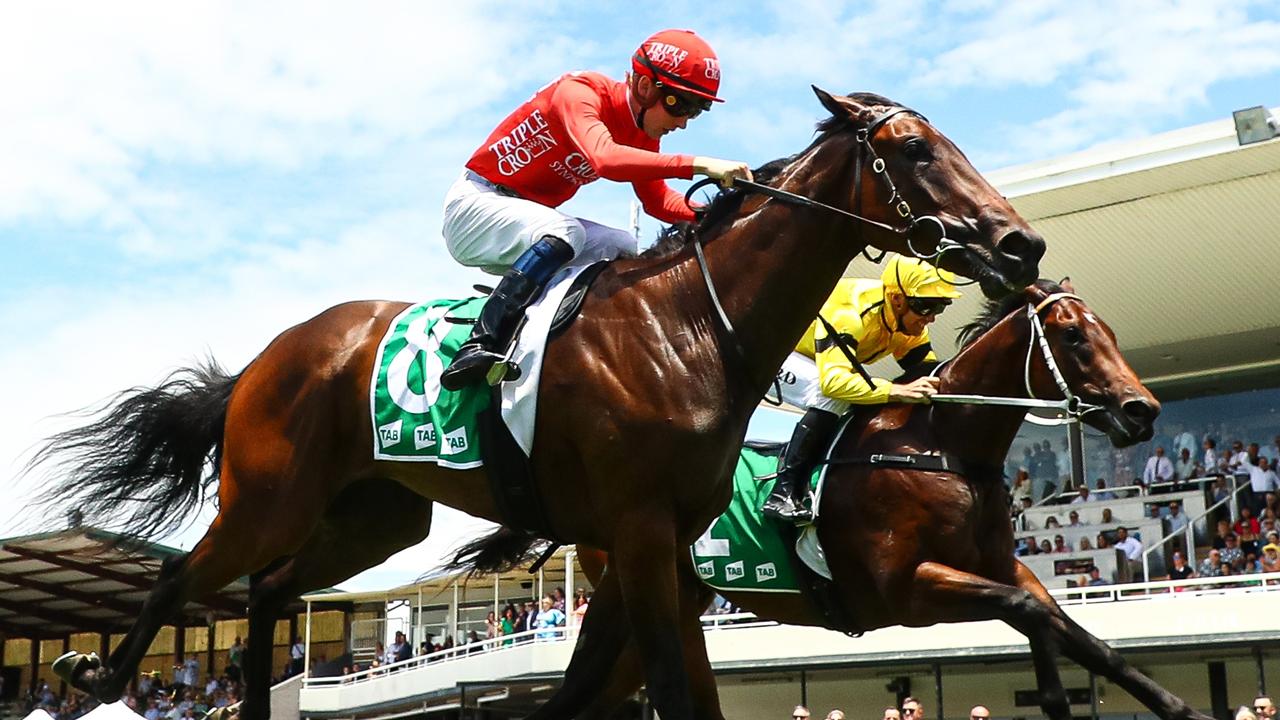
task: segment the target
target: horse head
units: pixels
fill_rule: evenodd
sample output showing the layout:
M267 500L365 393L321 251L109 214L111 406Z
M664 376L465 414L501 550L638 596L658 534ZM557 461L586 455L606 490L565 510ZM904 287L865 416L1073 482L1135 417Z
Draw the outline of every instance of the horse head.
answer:
M1115 447L1124 447L1153 437L1154 422L1160 411L1161 404L1142 383L1120 352L1113 330L1075 294L1068 279L1059 285L1042 280L1024 290L1027 303L1040 317L1049 349L1067 387L1085 406L1081 420L1107 435ZM1029 384L1039 397L1053 397L1061 393L1048 362L1032 363Z
M832 116L818 125L824 135L842 130L854 130L854 167L860 166L861 175L853 184L853 197L842 201L854 211L902 231L882 234L875 245L932 260L944 268L978 281L985 295L994 299L1015 293L1038 277L1038 263L1045 250L1045 241L986 180L955 145L921 115L877 94L861 93L836 97L814 86L815 94Z

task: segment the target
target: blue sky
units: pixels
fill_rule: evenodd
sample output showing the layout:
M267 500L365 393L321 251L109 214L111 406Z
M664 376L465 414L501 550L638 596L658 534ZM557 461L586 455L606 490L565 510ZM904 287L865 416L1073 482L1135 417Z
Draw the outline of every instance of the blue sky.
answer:
M1238 107L1280 104L1280 9L1265 2L990 2L986 1L849 3L794 1L770 3L456 3L196 3L29 4L0 10L0 249L0 367L6 408L0 423L0 536L48 528L20 512L31 486L15 477L25 452L35 440L65 425L54 415L95 402L124 387L153 383L174 367L208 353L237 370L280 330L342 300L375 297L415 299L458 294L485 277L455 266L439 236L440 201L465 159L505 114L561 71L592 68L620 78L639 40L662 27L694 27L720 52L726 103L663 142L667 150L761 163L804 147L820 114L810 83L835 92L876 91L919 109L963 149L980 169L990 170L1229 116ZM474 523L448 513L437 516L432 541L353 583L367 588L411 578ZM623 227L627 220L629 188L601 182L587 188L565 208L575 214ZM756 423L763 434L784 434L786 422L775 418ZM198 526L171 539L187 548L200 535ZM641 226L645 243L659 227L648 219Z

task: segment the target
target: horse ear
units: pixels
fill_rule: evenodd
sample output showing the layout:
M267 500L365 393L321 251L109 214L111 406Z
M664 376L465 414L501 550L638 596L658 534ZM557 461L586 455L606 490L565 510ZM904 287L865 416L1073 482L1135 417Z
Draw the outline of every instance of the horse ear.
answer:
M854 118L858 109L854 107L844 98L838 98L830 94L814 85L811 85L812 90L822 104L833 116Z
M1077 293L1073 285L1069 276L1065 276L1059 281L1059 285L1067 292L1072 293Z

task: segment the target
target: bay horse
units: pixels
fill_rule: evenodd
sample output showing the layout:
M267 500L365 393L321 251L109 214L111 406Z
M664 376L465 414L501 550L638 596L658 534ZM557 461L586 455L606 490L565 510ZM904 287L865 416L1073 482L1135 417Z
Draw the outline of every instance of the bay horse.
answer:
M1000 295L1034 278L1045 243L951 142L919 115L877 94L834 96L813 88L829 114L809 148L777 165L771 186L827 205L823 208L733 191L717 196L696 231L680 233L639 257L614 262L596 279L576 321L546 346L531 463L556 538L609 550L615 571L595 596L598 607L624 613L635 632L653 702L667 720L694 718L690 689L682 671L676 563L681 552L729 501L731 471L751 413L784 359L854 256L868 246L912 254L922 242L908 230L930 216L960 250L941 254L938 264L980 281L987 294ZM109 702L120 696L161 625L189 601L198 600L241 576L250 575L250 637L244 668L247 678L269 678L273 621L290 596L341 581L426 537L433 500L496 523L504 521L482 470L453 470L426 463L374 461L367 390L379 341L404 302L369 301L341 304L280 334L238 375L226 375L211 364L180 372L161 385L122 393L97 423L52 437L35 461L67 471L42 499L46 507L82 509L88 522L112 517L124 503L134 503L122 526L144 539L177 526L217 479L219 513L190 553L166 563L135 624L106 661L78 654L61 659L58 670L74 687ZM269 716L268 683L250 681L241 711L246 720ZM922 250L936 255L941 242L934 237ZM870 222L853 223L841 215L858 214Z
M1043 712L1053 720L1073 717L1055 661L1058 652L1125 689L1163 720L1209 719L1127 663L1125 659L1066 615L1026 566L1015 555L1007 492L1001 467L1028 408L993 405L935 403L931 405L899 404L856 409L833 452L820 495L816 530L831 573L838 615L820 610L808 595L718 590L725 598L765 619L787 624L829 627L842 614L846 631L999 619L1028 637ZM957 356L939 370L940 394L1048 398L1074 395L1089 409L1081 418L1120 447L1150 439L1160 406L1120 354L1110 327L1069 290L1042 279L1019 294L988 304L984 315L961 331L966 341ZM564 688L532 717L607 717L612 708L640 687L633 647L628 643L621 655L584 657L581 668L605 668L593 678L566 678ZM712 672L700 647L702 634L698 616L717 592L701 583L686 552L680 567L682 629L686 650L686 665L701 718L722 719ZM892 455L939 453L959 459L964 474L840 462L840 458L865 458L874 452ZM612 572L604 553L579 546L579 560L593 581ZM1039 349L1032 314L1041 316L1047 345ZM1061 384L1045 356L1060 369Z

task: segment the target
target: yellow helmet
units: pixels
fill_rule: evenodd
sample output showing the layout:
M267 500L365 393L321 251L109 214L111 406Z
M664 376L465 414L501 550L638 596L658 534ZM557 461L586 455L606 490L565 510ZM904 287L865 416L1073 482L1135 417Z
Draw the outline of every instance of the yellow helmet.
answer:
M933 298L950 300L961 297L961 293L956 287L957 278L955 274L914 258L906 258L897 254L890 254L881 276L881 281L887 292L897 291L910 298Z

